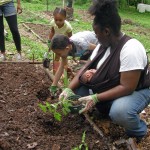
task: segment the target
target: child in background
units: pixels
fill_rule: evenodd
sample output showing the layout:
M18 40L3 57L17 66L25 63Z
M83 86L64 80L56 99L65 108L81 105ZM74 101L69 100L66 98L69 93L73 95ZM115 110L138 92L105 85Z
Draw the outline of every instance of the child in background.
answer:
M60 78L63 73L64 69L67 70L68 61L67 57L70 56L74 57L78 57L82 56L83 53L89 50L92 52L95 49L97 44L98 44L98 40L95 33L92 31L82 31L84 32L79 32L75 34L69 38L67 36L63 35L55 35L52 39L51 44L51 48L54 53L61 57L61 60L60 65L56 73L52 84L50 88L51 94L56 92L57 90L57 85Z
M67 21L66 20L66 11L65 9L56 7L56 8L53 13L54 18L50 23L51 27L49 37L48 43L49 49L50 47L51 40L54 35L61 34L65 35L69 37L73 36L72 35L72 28L69 22ZM59 66L59 61L60 57L56 54L54 60L54 65L53 63L54 67L53 65L54 72L56 72ZM50 52L50 48L49 50Z

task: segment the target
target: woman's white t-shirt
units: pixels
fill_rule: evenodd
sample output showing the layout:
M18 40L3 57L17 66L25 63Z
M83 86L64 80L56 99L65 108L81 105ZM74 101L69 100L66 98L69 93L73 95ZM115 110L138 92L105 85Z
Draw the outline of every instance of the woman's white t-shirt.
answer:
M143 70L145 67L147 63L147 60L146 51L142 44L137 40L135 39L131 39L127 41L123 47L120 53L120 67L119 71L122 72L134 70L139 70L137 69ZM103 57L99 62L96 69L98 69L107 58L109 56L110 52L110 47L108 47ZM96 48L94 50L90 58L90 60L93 60L96 55L97 55L100 45L99 43ZM112 66L113 68L113 63Z

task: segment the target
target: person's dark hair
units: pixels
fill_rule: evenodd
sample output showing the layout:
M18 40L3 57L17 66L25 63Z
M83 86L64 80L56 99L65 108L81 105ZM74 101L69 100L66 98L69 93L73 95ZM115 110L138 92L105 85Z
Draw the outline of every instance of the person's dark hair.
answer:
M121 27L121 19L118 13L117 6L117 1L115 0L93 0L93 4L89 9L89 13L94 16L95 16L93 23L93 25L98 25L102 31L105 27L107 27L111 28L114 34L117 35L119 34Z
M56 7L53 13L53 15L60 14L66 17L66 10L65 9Z
M70 41L68 37L64 35L60 34L53 36L52 40L51 41L51 48L52 50L61 49L65 49L70 43Z

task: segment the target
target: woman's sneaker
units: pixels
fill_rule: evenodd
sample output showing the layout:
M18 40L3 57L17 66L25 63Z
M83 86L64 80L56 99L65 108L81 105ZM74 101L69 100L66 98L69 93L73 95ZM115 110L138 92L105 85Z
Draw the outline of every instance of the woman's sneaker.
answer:
M6 59L5 55L3 54L1 54L0 57L0 62L7 60Z
M21 54L19 53L17 53L15 57L17 61L21 61L22 59Z

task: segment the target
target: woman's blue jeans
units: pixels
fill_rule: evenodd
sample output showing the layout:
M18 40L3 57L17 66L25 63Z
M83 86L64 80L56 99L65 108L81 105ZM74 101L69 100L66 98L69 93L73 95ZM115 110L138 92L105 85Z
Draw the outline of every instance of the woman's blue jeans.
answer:
M105 113L105 110L107 114L108 113L113 122L125 128L126 134L131 137L141 137L147 134L147 127L146 123L142 120L140 119L139 114L140 112L144 110L145 106L146 108L150 102L150 89L146 88L138 91L134 91L131 95L121 97L112 101L102 102L97 103L96 106L99 111ZM84 87L80 87L76 93L78 94L82 93L82 97L83 96L89 95L88 93L88 89ZM85 95L83 95L84 92Z
M147 127L146 123L142 120L140 119L139 114L145 107L147 107L150 102L150 89L146 88L148 89L144 89L137 91L134 92L130 95L119 98L113 101L112 105L110 109L109 115L112 120L116 123L125 128L127 135L133 137L141 137L145 135L147 131Z

